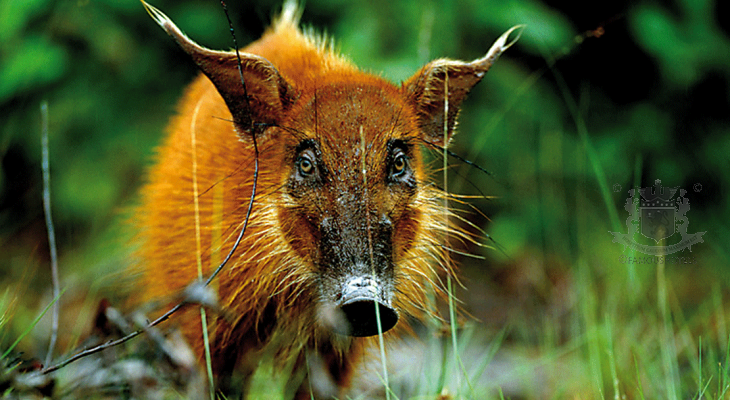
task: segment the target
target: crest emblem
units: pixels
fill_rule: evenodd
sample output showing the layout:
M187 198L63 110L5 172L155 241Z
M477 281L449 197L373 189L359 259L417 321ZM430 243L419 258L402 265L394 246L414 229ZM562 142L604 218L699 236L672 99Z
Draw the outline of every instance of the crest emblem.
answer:
M660 185L661 181L657 180L655 190L650 190L653 188L641 188L639 191L641 195L640 205L641 219L640 223L642 235L648 238L653 239L658 243L662 240L671 237L675 232L675 216L676 210L675 205L672 199L677 192L677 188L662 188Z
M624 209L630 213L626 221L628 233L610 232L614 237L613 242L622 244L633 249L649 255L666 255L689 248L694 244L703 242L702 235L707 232L700 232L691 234L687 234L688 220L686 214L689 209L689 199L684 197L687 191L679 188L667 188L661 186L661 180L655 180L655 186L637 189L635 188L628 191L630 196L626 201ZM658 244L663 241L668 242L671 237L678 233L682 236L678 243L653 246L644 245L635 241L637 232ZM680 196L674 198L678 191Z

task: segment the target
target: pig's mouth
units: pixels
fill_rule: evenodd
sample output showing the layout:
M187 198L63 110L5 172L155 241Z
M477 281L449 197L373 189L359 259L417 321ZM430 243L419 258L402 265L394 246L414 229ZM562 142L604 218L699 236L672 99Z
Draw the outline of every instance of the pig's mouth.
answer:
M381 332L386 332L395 326L398 320L398 314L391 306L388 297L383 295L384 290L374 279L367 277L358 277L348 280L343 287L339 300L335 302L335 312L339 315L330 327L335 333L356 337L365 337L377 335Z

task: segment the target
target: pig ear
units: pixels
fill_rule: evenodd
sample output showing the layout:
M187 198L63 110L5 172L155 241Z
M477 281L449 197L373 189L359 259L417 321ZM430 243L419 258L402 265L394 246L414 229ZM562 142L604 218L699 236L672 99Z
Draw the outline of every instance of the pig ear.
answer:
M460 105L470 91L482 78L499 56L518 40L524 26L520 25L512 28L503 34L493 45L484 57L468 63L466 62L441 59L430 62L414 75L402 84L406 96L415 108L419 125L425 141L441 146L447 145L453 133ZM507 42L511 34L518 30L515 38Z
M241 137L260 134L268 127L277 123L293 101L293 89L281 76L275 67L268 60L254 54L240 53L240 73L239 69L239 60L235 52L224 52L207 49L190 40L166 15L156 8L142 1L143 5L152 17L178 44L184 51L190 55L195 63L212 82L224 100L233 117L233 121Z

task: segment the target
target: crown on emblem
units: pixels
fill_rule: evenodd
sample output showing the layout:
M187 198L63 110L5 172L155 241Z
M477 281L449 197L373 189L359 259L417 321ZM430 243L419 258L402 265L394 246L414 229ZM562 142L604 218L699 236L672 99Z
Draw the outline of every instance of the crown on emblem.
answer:
M663 188L661 185L661 180L657 179L653 188L651 187L641 188L639 191L641 195L641 207L674 207L674 202L672 199L679 188Z

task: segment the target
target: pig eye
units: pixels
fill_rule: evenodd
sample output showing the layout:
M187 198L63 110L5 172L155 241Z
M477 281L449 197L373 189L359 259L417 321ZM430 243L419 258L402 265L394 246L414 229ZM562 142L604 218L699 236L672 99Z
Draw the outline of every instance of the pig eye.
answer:
M412 189L416 187L416 182L411 164L411 160L409 156L409 151L410 147L408 143L402 140L394 139L388 143L389 160L387 167L387 181L389 185L395 185L391 187L411 188Z
M317 147L317 144L314 140L308 139L300 143L295 150L295 154L291 171L293 182L306 183L310 184L321 183L326 176L326 168L320 160L320 154Z
M394 158L392 165L392 175L395 177L402 175L405 169L407 164L406 159L404 154L400 153Z
M297 160L298 170L301 176L310 176L314 171L314 164L310 157L306 153L302 153Z
M390 182L394 183L398 182L403 183L408 183L412 175L410 171L408 156L402 148L396 147L391 152L391 159L389 167L389 178Z

